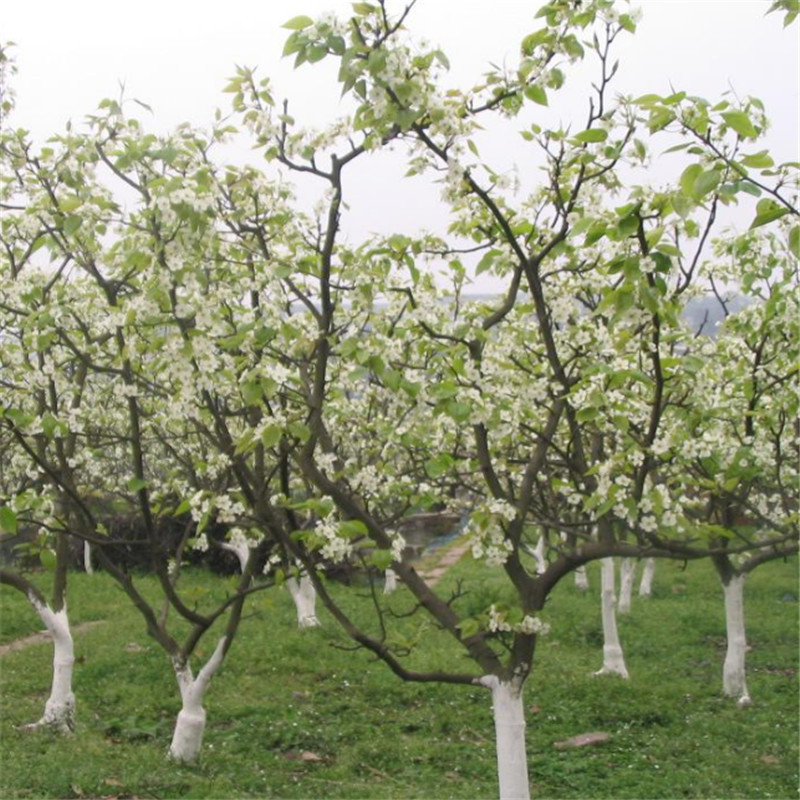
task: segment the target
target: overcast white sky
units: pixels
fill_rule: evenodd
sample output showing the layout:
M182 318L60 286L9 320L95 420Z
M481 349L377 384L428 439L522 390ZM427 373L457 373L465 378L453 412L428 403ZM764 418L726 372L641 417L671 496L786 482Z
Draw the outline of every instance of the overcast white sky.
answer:
M105 97L118 97L120 80L126 84L126 96L140 99L153 107L154 117L137 108L139 116L151 129L164 130L184 120L202 126L211 120L215 107L228 111L229 97L221 92L236 63L259 67L259 74L271 76L279 97L289 96L297 120L316 124L336 116L339 92L325 63L293 72L291 59L280 58L287 32L280 25L300 13L312 16L331 10L346 15L351 5L344 0L229 0L211 3L194 0L134 0L125 3L102 0L5 0L0 11L0 41L15 41L17 62L15 126L29 128L39 140L62 129L68 118L77 124ZM669 92L670 86L713 99L732 88L739 94L761 96L774 123L769 142L779 160L800 160L800 24L784 29L779 14L765 15L770 0L642 0L643 18L636 36L627 36L618 52L623 64L614 89L635 94ZM540 0L419 0L408 25L414 33L442 46L451 59L453 82L464 87L478 79L487 62L515 61L521 37L542 26L533 17ZM371 214L356 224L359 230L384 230L388 211L406 227L424 224L437 212L436 197L413 199L412 181L400 186L401 169L363 175Z

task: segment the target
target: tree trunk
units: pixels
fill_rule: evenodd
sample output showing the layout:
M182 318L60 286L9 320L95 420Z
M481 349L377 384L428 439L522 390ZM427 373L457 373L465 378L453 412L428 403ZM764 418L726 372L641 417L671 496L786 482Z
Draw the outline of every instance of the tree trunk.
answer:
M633 558L625 558L621 560L620 573L620 594L617 609L618 613L629 614L631 609L631 604L632 588L634 579L636 562Z
M74 730L75 708L75 699L72 689L72 680L74 661L74 648L65 604L57 613L37 598L29 595L32 604L52 637L54 646L53 663L53 673L50 696L46 702L44 714L41 719L29 727L49 727L60 733L67 734Z
M545 556L545 545L546 543L544 534L540 535L540 536L536 546L531 552L536 562L536 571L539 576L546 571L548 565Z
M203 700L211 679L221 666L224 656L226 637L222 637L211 657L194 680L189 663L174 662L174 668L182 699L182 708L178 715L168 755L177 762L190 764L196 761L202 748L206 717Z
M481 683L491 690L496 739L496 749L500 800L529 800L530 795L529 788L525 739L525 719L522 692L524 683L518 679L506 683L495 676L491 675L482 677Z
M390 568L387 568L385 572L384 594L387 595L392 594L397 588L397 573Z
M651 596L655 565L655 558L647 558L645 561L644 567L639 588L639 597L649 597Z
M94 571L92 563L92 551L90 542L85 539L83 546L83 556L84 568L87 575L93 575Z
M582 565L575 569L575 585L577 589L583 592L587 592L589 588L587 571L585 565Z
M293 577L287 579L287 586L296 605L298 624L300 628L320 626L320 623L315 613L316 599L316 592L312 582L307 574L301 574L299 581Z
M733 575L727 584L723 583L726 618L727 650L723 668L723 691L726 696L736 698L740 706L749 705L751 701L746 684L745 660L746 652L746 639L744 609L744 593L745 575Z
M250 554L250 547L243 543L233 544L226 542L221 542L220 546L224 549L235 554L236 555L240 565L240 570L243 574L246 569Z
M595 675L612 674L619 675L624 678L628 678L628 674L625 664L617 628L614 587L615 581L614 558L603 558L601 562L601 608L604 639L603 654L603 666Z

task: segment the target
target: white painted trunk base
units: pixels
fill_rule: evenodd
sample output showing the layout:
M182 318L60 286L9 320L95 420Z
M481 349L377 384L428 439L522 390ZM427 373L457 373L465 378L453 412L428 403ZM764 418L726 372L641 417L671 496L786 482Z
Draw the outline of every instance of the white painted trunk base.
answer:
M723 584L726 618L727 650L723 668L723 691L726 696L735 698L740 706L749 705L751 701L746 684L745 658L746 654L746 637L744 607L744 593L745 575L733 576L727 585Z
M575 569L574 575L575 585L577 589L583 592L588 591L589 587L587 571L585 565L582 565Z
M74 663L74 648L65 605L59 612L54 612L47 605L40 603L35 597L28 595L31 602L52 638L54 647L53 662L53 672L50 695L46 701L44 713L40 720L27 727L31 728L48 727L60 733L68 734L74 731L75 719L75 699L72 689L72 679Z
M240 571L244 573L249 559L250 549L248 545L244 543L233 544L228 542L220 542L221 548L233 553L234 553L239 561Z
M93 575L94 571L92 563L92 549L90 541L84 541L83 550L84 571L89 575Z
M383 591L384 595L392 594L397 588L397 573L389 567L385 572L384 590Z
M546 571L548 565L545 556L545 539L544 535L541 535L535 548L531 552L536 562L536 572L540 575Z
M213 675L218 671L224 657L225 636L218 643L213 654L195 679L189 666L176 663L174 667L182 699L182 708L178 715L169 752L169 757L178 762L189 764L196 761L201 751L206 720L206 713L203 707L203 700Z
M647 558L645 561L639 588L639 597L650 597L652 592L652 588L655 566L655 558Z
M629 676L626 667L617 629L615 599L615 572L613 558L603 558L601 562L601 608L604 639L603 654L603 666L595 675L615 674L627 679Z
M634 579L636 563L633 558L625 558L621 560L620 571L620 594L617 609L618 613L625 614L630 613L631 607L632 590Z
M496 739L496 749L500 800L529 800L530 796L525 741L525 721L521 681L502 682L495 676L483 676L480 683L491 690Z
M301 628L315 627L321 625L315 613L316 603L316 592L312 582L308 575L302 574L299 581L293 577L286 580L287 586L296 606L298 625Z

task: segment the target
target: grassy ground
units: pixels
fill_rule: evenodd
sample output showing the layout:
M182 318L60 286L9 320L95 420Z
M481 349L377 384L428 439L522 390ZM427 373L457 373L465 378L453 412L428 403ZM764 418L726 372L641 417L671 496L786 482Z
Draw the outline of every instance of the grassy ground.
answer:
M76 634L78 735L64 740L43 732L23 733L16 727L39 717L50 684L50 646L38 644L0 657L0 796L6 798L240 798L475 798L496 796L492 722L488 692L463 686L404 684L365 655L332 647L343 642L332 619L322 614L323 628L298 632L288 592L279 590L253 600L239 636L207 697L208 723L203 757L197 767L174 766L164 758L180 699L165 654L145 635L142 621L108 577L76 574L70 581L70 614L73 626L92 619L106 622ZM748 684L754 705L742 710L720 695L725 641L721 588L709 564L658 563L652 599L634 598L633 614L619 620L631 680L591 676L602 662L597 565L590 566L591 594L578 593L569 578L557 588L545 615L554 631L540 642L534 673L527 686L529 765L534 796L557 798L787 798L797 796L798 633L796 562L769 564L750 576L746 592L749 643ZM20 594L1 586L0 643L38 631L39 622ZM430 630L422 639L418 663L464 670L471 668L445 638ZM610 733L609 742L579 749L557 749L554 743L590 730ZM460 602L478 605L507 591L500 577L483 581L478 597L469 595ZM440 587L476 569L468 557L447 574ZM191 577L200 591L214 580L199 572ZM412 637L417 631L413 621L402 635ZM360 599L348 600L358 616Z

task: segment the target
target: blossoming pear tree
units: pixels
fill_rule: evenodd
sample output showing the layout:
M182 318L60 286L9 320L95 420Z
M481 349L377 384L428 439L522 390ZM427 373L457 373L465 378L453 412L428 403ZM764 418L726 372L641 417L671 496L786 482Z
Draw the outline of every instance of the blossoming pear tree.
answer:
M53 318L41 307L30 307L30 300L44 300L51 294L59 294L59 301L70 300L56 281L25 269L33 244L17 249L11 244L25 238L24 226L20 229L17 215L18 188L13 169L9 169L0 180L0 232L7 256L0 293L0 362L4 376L0 389L0 413L19 420L28 416L39 419L29 445L41 453L58 424L54 407L55 398L60 396L68 414L80 405L85 372L78 367L71 388L64 393L64 381L49 351L50 337L47 329ZM43 479L6 428L1 433L3 463L0 480L0 535L14 539L29 522L29 510L34 507L42 524L35 540L17 544L16 549L52 572L52 597L49 602L43 592L19 570L6 567L0 570L0 582L24 593L54 641L52 687L42 717L30 728L47 727L60 733L71 733L75 726L75 699L72 686L74 651L67 609L67 583L69 559L69 543L62 525L63 508L42 492ZM0 46L0 148L4 164L8 165L10 133L7 120L14 109L14 95L10 80L15 68L7 48ZM75 435L62 439L62 456L68 458L75 452ZM11 400L22 400L23 408Z
M493 68L469 91L447 86L447 55L407 34L411 5L396 15L381 1L354 4L352 19L294 17L285 50L299 65L334 59L349 114L322 131L302 128L268 82L242 67L228 86L239 128L220 114L209 132L183 126L163 137L150 134L115 101L105 101L85 134L69 131L36 154L21 134L4 137L3 157L21 199L4 236L3 270L28 261L37 280L54 281L47 298L15 296L22 309L11 329L35 317L46 362L69 356L50 436L41 413L25 411L11 385L2 427L53 499L66 504L64 528L96 544L98 562L118 580L173 663L183 702L171 748L175 759L193 761L202 743L204 694L232 641L245 601L270 558L280 562L278 578L305 577L342 629L404 679L485 686L492 694L501 798L529 797L523 694L539 638L548 631L546 603L558 581L593 560L625 557L752 558L785 545L793 512L787 462L797 436L764 400L762 459L771 463L769 477L698 475L708 464L684 454L701 429L727 459L738 428L716 421L706 402L728 344L711 346L684 321L687 302L714 290L711 273L724 254L725 236L712 248L722 210L758 192L753 235L798 216L789 186L793 169L751 152L766 125L762 110L751 98L716 106L684 93L612 98L615 41L637 27L628 7L605 0L544 3L513 67ZM353 170L398 156L441 200L450 217L449 231L354 238L348 223L360 211L348 190ZM505 576L503 586L474 600L470 588L433 589L406 559L403 526L415 513L442 510L465 518L471 555L485 573ZM168 605L190 628L182 645L128 574L106 555L97 498L113 497L141 521L146 552ZM187 547L209 547L212 520L230 527L227 541L245 566L232 595L200 611L180 595L180 564ZM372 594L373 623L360 628L327 587L326 568L345 561L393 576L404 591ZM410 598L471 659L419 669L394 627ZM554 123L543 120L579 61L595 64L586 115L579 121ZM666 186L650 186L651 138L676 137L680 166ZM260 169L216 163L215 146L245 131L267 163ZM482 157L484 128L519 144L524 173ZM705 514L733 491L742 512L763 524L756 538L745 523L722 527ZM189 659L205 633L227 614L225 633L195 678ZM160 522L187 512L194 520L177 549L162 538ZM319 187L316 207L303 212L290 185L299 178ZM470 275L489 275L499 289L489 297L470 296ZM69 399L83 370L85 400L71 413ZM67 307L54 303L60 286L82 300ZM732 314L730 349L741 353L741 340ZM72 432L78 445L70 457L61 451ZM767 329L783 317L763 313Z
M18 493L3 514L23 514L27 522L56 529L61 543L66 532L95 544L98 561L119 583L144 618L149 632L170 658L183 700L169 753L178 761L194 761L200 750L205 722L203 696L234 639L247 595L272 583L272 579L254 582L269 549L253 550L240 579L225 598L185 598L179 584L181 555L198 526L188 526L177 547L164 536L164 526L175 517L192 511L200 522L211 515L232 527L243 515L228 493L219 459L205 451L181 415L185 373L191 374L191 361L178 294L169 295L169 273L160 270L164 249L136 249L145 231L162 231L158 209L136 209L128 216L96 174L109 161L118 176L125 173L104 152L114 135L99 125L87 134L66 133L36 153L23 131L4 133L2 152L10 201L3 218L4 269L9 279L3 287L4 347L3 426L14 456L36 483L40 502L26 505L31 493ZM145 598L132 575L105 551L114 543L114 532L106 527L104 509L109 503L138 519L144 538L132 543L152 567L162 591L163 611ZM195 676L189 661L213 624L225 627L209 658ZM169 609L190 626L181 642L170 628ZM66 676L72 646L65 634L64 657L57 645L56 666ZM204 481L215 486L212 505L202 490L187 495L187 488ZM119 147L149 147L154 142L120 136ZM64 719L71 713L71 695L64 691ZM169 232L174 242L181 227L190 225L183 219ZM180 294L197 291L187 278ZM178 323L169 327L173 302ZM37 608L42 599L26 588ZM187 134L184 144L193 147L196 139ZM56 607L58 621L66 612ZM17 579L4 581L23 588Z
M728 647L723 667L723 692L744 706L751 702L745 679L746 636L744 614L744 586L748 573L763 563L797 553L799 432L797 423L800 352L800 336L798 224L782 222L781 227L757 228L718 245L717 258L706 266L709 280L716 286L735 285L748 303L735 313L720 295L725 318L716 337L705 344L706 360L700 373L697 404L689 420L691 437L682 450L683 468L701 491L698 501L699 525L706 526L717 550L712 557L723 587ZM732 542L742 538L752 542L751 550L733 556L725 551Z
M492 690L501 797L528 797L522 689L532 668L536 640L548 627L539 614L559 579L589 560L619 556L701 557L720 552L720 545L695 523L696 486L672 464L682 445L704 355L683 315L687 301L710 290L698 270L715 232L718 211L757 189L770 195L757 209L758 226L797 212L785 196L780 180L757 187L726 153L761 134L765 124L753 100L716 106L681 93L610 99L608 87L619 67L609 56L616 37L635 29L634 17L603 0L591 3L548 2L538 14L542 27L523 39L519 65L491 72L470 92L444 87L445 54L412 41L404 31L411 7L393 17L384 3L355 3L353 19L295 17L285 51L300 64L336 58L343 92L356 102L352 117L322 133L300 129L285 105L276 109L268 85L242 69L229 86L234 102L268 159L292 173L315 177L325 189L314 254L296 270L314 288L302 297L314 330L287 400L305 409L309 435L291 444L292 457L311 484L334 504L330 515L285 543L304 562L326 606L350 634L405 679L480 684ZM333 558L353 553L352 530L365 535L422 608L461 643L479 672L410 670L386 636L387 614L376 595L377 635L360 630L325 590L308 552L325 548ZM388 147L405 149L410 172L438 179L451 216L450 238L395 236L359 249L357 259L339 242L347 217L345 178L354 161L376 157ZM441 597L401 558L398 521L410 512L435 506L468 511L473 558L507 575L510 596L470 614L458 596ZM706 115L694 133L684 123L679 148L690 158L672 185L657 189L627 177L651 161L647 140L677 120L687 105ZM547 127L536 122L537 109L552 102L571 65L590 53L599 69L586 118L579 124ZM512 180L481 158L480 130L490 122L516 128L542 170L541 183ZM503 289L490 299L468 299L466 253L479 254L475 270L493 276ZM524 554L545 527L570 534L550 542L543 573ZM726 550L743 553L753 544L735 530Z

